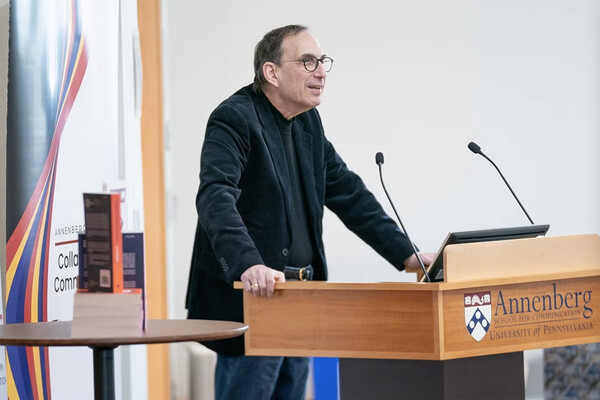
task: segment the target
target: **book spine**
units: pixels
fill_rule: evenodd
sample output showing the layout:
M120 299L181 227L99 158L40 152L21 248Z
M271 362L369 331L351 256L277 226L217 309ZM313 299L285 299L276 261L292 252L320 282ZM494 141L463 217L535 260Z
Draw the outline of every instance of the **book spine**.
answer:
M120 194L111 194L111 224L112 260L112 291L115 293L121 293L123 290L123 246L121 226L120 199Z

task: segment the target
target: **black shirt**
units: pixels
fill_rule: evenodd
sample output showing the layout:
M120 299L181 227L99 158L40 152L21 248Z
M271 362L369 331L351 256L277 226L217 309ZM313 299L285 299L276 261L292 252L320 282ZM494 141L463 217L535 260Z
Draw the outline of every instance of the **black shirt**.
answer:
M295 147L293 129L293 120L287 120L276 108L272 106L273 113L281 134L282 140L284 146L287 166L292 192L292 217L291 221L292 229L292 242L290 247L287 265L291 266L302 267L312 263L313 252L312 241L309 233L308 218L306 210L306 205L305 194L302 188Z

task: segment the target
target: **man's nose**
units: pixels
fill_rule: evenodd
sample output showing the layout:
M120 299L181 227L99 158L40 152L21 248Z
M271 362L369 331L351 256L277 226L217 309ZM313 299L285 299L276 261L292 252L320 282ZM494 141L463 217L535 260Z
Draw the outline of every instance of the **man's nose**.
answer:
M315 76L321 77L325 77L327 74L324 64L319 59L317 62L317 67L315 71L314 72Z

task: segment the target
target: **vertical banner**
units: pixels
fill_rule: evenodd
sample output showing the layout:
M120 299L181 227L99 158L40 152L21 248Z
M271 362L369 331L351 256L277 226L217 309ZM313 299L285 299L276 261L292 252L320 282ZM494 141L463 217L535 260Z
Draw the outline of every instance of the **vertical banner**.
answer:
M72 316L73 294L77 287L78 265L77 235L85 230L82 192L100 192L111 188L111 183L119 180L118 24L119 17L118 2L93 2L82 0L11 0L8 100L6 234L6 323L70 320ZM7 351L7 384L9 399L93 398L91 351L87 348L61 349L57 348L9 347ZM74 358L89 361L75 364Z
M6 304L6 323L40 322L48 320L48 275L52 212L59 146L63 130L87 67L87 53L77 4L73 1L65 3L20 0L11 2L11 34L9 40L10 56L9 61L7 159L7 189ZM8 392L10 398L50 398L49 361L47 348L27 347L7 347L8 372Z
M8 0L0 1L0 93L6 93L8 81L8 48L9 26L9 5ZM4 122L0 126L0 165L6 166L6 117L7 101L6 94L0 97L0 120ZM7 400L6 372L6 360L5 347L0 345L0 400ZM0 212L0 226L6 226L6 180L6 173L0 174L0 207L4 207L4 212ZM1 275L0 296L3 296L5 284L5 270L1 270ZM4 296L0 307L0 325L4 324ZM0 246L0 258L6 259L6 245ZM0 242L6 244L6 231L0 231Z

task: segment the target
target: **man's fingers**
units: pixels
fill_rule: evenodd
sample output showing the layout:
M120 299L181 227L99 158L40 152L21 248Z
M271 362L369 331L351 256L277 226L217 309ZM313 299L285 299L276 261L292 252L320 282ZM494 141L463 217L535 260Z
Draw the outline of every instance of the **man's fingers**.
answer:
M274 280L277 282L285 282L285 276L283 272L279 271L274 271Z
M244 284L244 289L248 292L256 296L265 296L270 297L273 295L275 282L281 282L285 281L284 274L280 271L272 269L263 265L254 265L242 274L241 279Z

